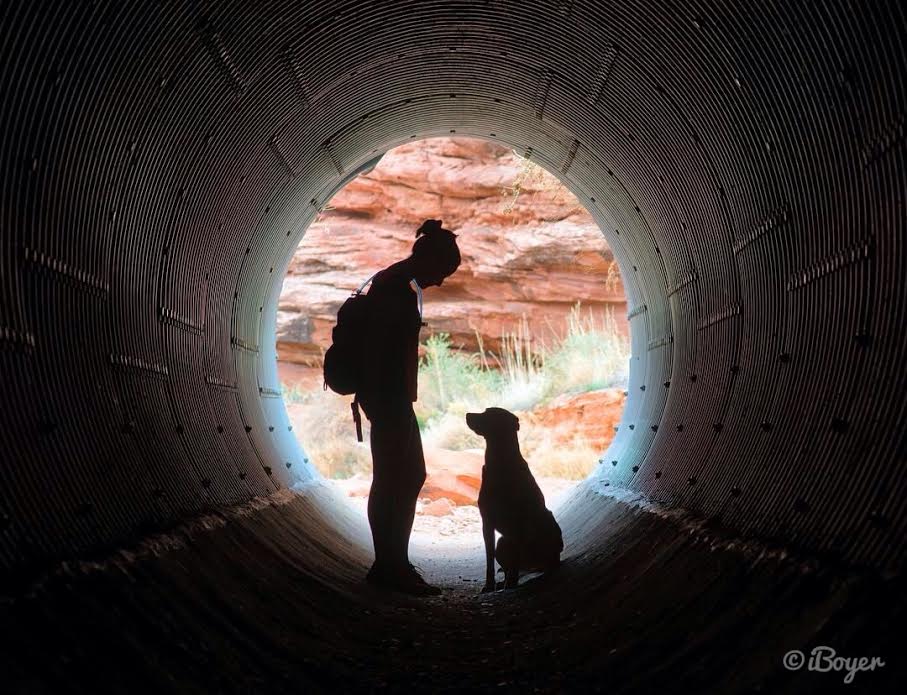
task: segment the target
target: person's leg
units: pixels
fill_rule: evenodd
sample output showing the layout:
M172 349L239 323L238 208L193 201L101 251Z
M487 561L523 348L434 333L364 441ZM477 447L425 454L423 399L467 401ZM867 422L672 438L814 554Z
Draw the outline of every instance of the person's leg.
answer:
M396 501L395 460L399 454L394 442L397 438L392 422L382 418L370 418L370 444L373 466L373 477L367 505L368 518L373 540L375 555L375 569L390 570L395 563L393 538L397 503Z
M411 406L405 428L404 444L399 462L399 494L395 530L395 556L402 567L409 566L408 548L413 525L418 497L426 478L425 460L418 423Z
M408 547L418 496L425 478L425 465L417 422L410 403L405 404L383 403L380 411L372 409L370 441L373 461L373 480L368 505L370 523L377 560L367 578L375 583L418 595L438 594L441 590L427 584L408 562Z

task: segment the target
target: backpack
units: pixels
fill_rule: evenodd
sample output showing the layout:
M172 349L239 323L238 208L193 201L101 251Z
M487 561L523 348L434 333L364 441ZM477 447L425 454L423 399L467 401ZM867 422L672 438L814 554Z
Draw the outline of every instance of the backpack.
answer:
M359 389L361 378L361 347L368 342L369 310L370 302L367 294L363 294L363 289L374 278L374 274L345 300L338 311L336 324L332 331L332 344L325 353L323 362L324 390L330 389L341 395L351 395Z
M336 324L332 331L332 344L325 353L323 361L324 390L330 389L341 395L355 394L360 389L362 382L362 349L369 344L369 330L371 303L368 294L363 294L363 289L374 279L374 274L345 300L338 311ZM361 418L359 410L358 397L354 397L351 407L358 441L362 442ZM420 317L422 313L422 301L421 288L417 287Z

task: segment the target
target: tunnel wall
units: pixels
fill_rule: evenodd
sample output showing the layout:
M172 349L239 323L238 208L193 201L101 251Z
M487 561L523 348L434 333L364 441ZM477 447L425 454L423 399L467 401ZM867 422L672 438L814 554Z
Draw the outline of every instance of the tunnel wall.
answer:
M413 138L458 133L506 143L558 175L593 213L622 267L632 332L631 376L625 418L593 477L711 517L737 532L876 567L901 568L905 554L904 381L905 14L900 3L620 2L368 2L7 3L3 9L0 61L3 184L0 190L0 447L0 568L18 574L54 560L97 553L198 513L305 482L316 475L290 430L275 372L274 313L284 271L307 226L342 180L374 155Z

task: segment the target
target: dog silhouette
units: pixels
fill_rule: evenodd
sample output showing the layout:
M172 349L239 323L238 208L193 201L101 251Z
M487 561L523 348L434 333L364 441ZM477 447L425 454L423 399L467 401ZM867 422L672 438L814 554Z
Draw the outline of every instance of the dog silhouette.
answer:
M560 554L564 548L561 530L551 511L546 508L544 497L521 453L518 440L519 420L514 414L502 408L491 407L480 413L466 413L466 426L486 440L485 464L482 470L482 481L478 498L478 507L481 515L486 556L486 581L483 592L496 590L494 564L495 558L505 573L504 589L516 587L521 572L550 571L560 564ZM502 534L495 546L495 532Z

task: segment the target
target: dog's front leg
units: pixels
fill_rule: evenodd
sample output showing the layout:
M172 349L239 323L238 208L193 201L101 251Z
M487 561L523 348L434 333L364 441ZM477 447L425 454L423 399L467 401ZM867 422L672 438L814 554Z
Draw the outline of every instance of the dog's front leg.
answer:
M512 563L510 566L504 567L505 573L504 589L509 589L516 588L519 582L520 570L520 563L521 559L520 554L521 543L515 543L514 545Z
M496 590L496 584L494 568L495 556L495 541L494 526L483 519L483 536L486 554L486 581L481 593L492 592Z

